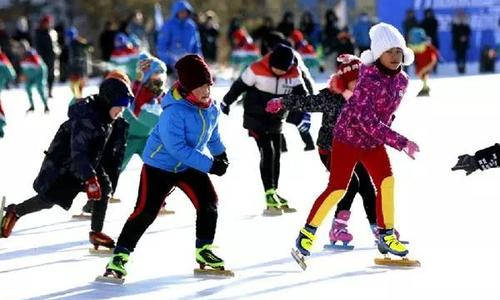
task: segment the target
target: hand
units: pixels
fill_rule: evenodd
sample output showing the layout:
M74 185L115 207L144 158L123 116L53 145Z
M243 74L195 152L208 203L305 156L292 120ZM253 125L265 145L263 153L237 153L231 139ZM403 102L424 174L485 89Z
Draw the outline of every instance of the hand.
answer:
M222 101L220 105L221 110L224 114L229 115L230 109L229 105L227 104L223 101Z
M214 159L219 159L227 163L228 163L228 158L226 152L224 152L218 155L214 156Z
M465 155L461 155L458 157L458 161L456 165L450 170L454 171L459 170L463 170L465 171L467 176L479 169L479 165L473 156L466 154Z
M310 113L304 113L304 115L301 121L297 126L298 130L301 132L308 132L311 126L311 117Z
M272 98L267 102L265 110L266 110L266 112L274 114L278 113L279 111L283 109L284 105L283 104L282 98Z
M93 201L97 201L101 199L101 189L97 176L94 176L89 179L84 183L85 185L85 190L87 194L88 199Z
M209 171L210 174L214 174L220 176L224 175L226 172L227 168L229 164L227 161L221 160L223 159L214 158L213 164L212 165Z
M410 158L415 159L415 153L420 151L419 148L417 144L409 140L407 144L403 150Z

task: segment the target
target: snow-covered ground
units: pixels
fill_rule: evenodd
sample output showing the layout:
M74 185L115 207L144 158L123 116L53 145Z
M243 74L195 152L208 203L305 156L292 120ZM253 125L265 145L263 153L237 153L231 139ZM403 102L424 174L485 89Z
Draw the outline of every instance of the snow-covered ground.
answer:
M407 95L398 112L393 128L420 144L421 151L414 162L398 151L389 150L396 179L397 226L403 239L410 240L410 257L421 260L422 267L413 269L398 269L375 266L373 260L378 255L359 197L354 202L349 229L354 235L355 250L348 252L323 251L331 221L331 213L320 229L308 270L303 272L290 256L290 250L315 198L324 188L328 177L315 152L305 152L297 130L289 124L284 127L290 151L282 155L282 170L279 191L298 209L298 213L275 217L263 217L264 197L259 175L257 146L242 128L242 107L233 105L230 116L221 116L221 130L231 164L225 177L212 177L219 196L219 219L215 243L220 247L216 251L236 274L235 278L218 280L193 278L195 210L183 194L176 191L167 200L167 207L176 211L175 215L158 218L142 238L128 265L129 274L123 287L96 283L93 279L103 272L108 259L88 255L89 221L73 221L71 215L78 212L86 200L83 193L78 196L69 213L58 207L23 217L18 222L11 237L0 241L0 299L237 299L303 299L310 297L325 299L497 299L500 292L498 281L500 242L498 237L500 202L499 170L492 170L469 176L450 170L459 154L475 152L500 140L499 74L435 79L430 82L432 97L414 98L421 84L412 80ZM8 123L5 138L0 141L0 195L7 195L7 203L18 203L33 195L32 183L40 167L43 155L58 127L66 118L67 104L70 99L69 87L59 86L54 91L55 98L50 101L51 113L44 116L41 103L37 101L35 114L24 115L28 105L24 91L16 89L4 91L2 97ZM135 156L122 175L117 192L123 203L110 205L104 231L116 238L135 204L141 161ZM213 90L214 98L221 99L229 87L218 85ZM314 114L312 131L315 138L319 126L320 114ZM95 86L85 89L86 94L96 90Z

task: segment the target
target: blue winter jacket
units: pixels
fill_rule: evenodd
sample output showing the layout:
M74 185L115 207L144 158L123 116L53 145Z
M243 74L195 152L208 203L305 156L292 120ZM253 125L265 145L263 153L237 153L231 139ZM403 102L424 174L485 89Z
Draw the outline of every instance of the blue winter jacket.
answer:
M177 13L182 10L186 10L193 14L193 9L189 2L181 0L174 3L172 7L172 14L169 20L166 21L159 33L157 45L157 53L159 57L168 67L173 68L176 62L185 55L190 53L199 54L201 55L201 46L199 34L195 22L189 17L181 21L177 16Z
M225 146L222 144L218 130L218 119L220 112L217 107L212 103L208 108L204 109L197 107L183 98L176 89L172 88L164 97L161 104L163 109L158 123L149 137L144 151L142 157L145 164L170 172L176 173L184 171L189 168L193 168L206 173L209 171L213 163L213 156L221 154L225 151ZM211 155L206 153L207 147Z

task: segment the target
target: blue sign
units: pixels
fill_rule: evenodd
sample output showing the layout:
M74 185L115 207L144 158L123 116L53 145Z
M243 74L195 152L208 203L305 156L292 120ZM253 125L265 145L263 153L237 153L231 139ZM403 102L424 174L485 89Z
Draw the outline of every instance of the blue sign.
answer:
M500 44L500 0L397 0L377 0L377 7L378 18L383 22L389 23L397 27L402 33L402 26L406 10L410 9L414 9L417 18L420 22L424 16L424 10L428 8L432 8L439 23L438 34L441 54L445 61L454 61L455 57L452 47L451 27L453 19L459 9L463 9L468 16L469 22L471 28L470 47L467 55L468 61L478 61L481 49L486 46L495 47Z

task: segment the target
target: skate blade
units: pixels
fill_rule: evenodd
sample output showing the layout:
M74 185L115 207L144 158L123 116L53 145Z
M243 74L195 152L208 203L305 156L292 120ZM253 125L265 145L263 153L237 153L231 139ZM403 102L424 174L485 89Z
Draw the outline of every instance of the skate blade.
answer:
M264 209L263 212L263 216L278 216L282 215L282 211L280 209L274 210L276 209L269 210L271 209Z
M6 197L4 196L3 195L1 200L0 207L0 222L3 217L4 215L5 204L6 202Z
M110 198L109 198L108 202L111 203L121 203L121 199L112 197Z
M234 272L230 270L210 269L203 269L197 268L193 270L195 278L196 277L214 277L219 278L230 277L234 277Z
M294 208L287 207L286 208L282 208L280 209L284 212L282 213L294 213L298 211Z
M114 277L113 275L107 276L101 275L103 276L97 276L95 279L96 282L101 282L117 284L123 284L125 279L123 277L121 278Z
M303 255L296 249L292 249L291 254L294 259L304 272L306 270L307 266L306 262L305 264L305 259Z
M352 245L346 245L342 244L336 245L338 244L325 244L324 247L324 249L331 250L353 250L354 248L354 246Z
M114 248L98 249L93 248L89 248L89 253L92 255L104 257L108 257L112 255L114 250Z
M91 218L91 214L80 213L82 214L74 215L72 217L73 219L82 220L90 220Z
M420 267L421 265L419 261L417 260L411 260L405 257L404 257L400 259L393 259L389 257L385 257L383 258L375 258L374 260L375 264L380 265L388 266L407 267Z
M171 210L163 209L161 209L158 214L158 216L172 215L175 214L175 211Z

